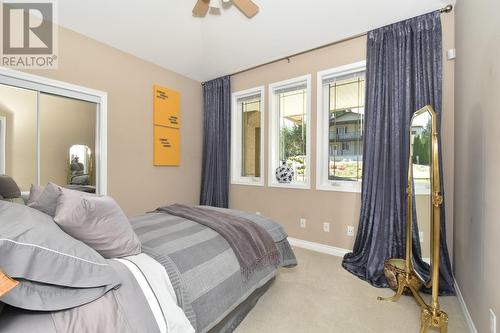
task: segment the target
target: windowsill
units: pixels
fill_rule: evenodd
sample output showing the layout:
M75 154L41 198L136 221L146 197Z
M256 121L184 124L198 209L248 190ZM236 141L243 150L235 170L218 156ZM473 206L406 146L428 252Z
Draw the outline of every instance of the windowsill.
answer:
M339 182L331 183L330 182L326 183L318 184L316 187L317 190L326 191L347 192L352 193L361 193L361 182L349 182L337 181Z
M231 180L231 185L236 185L255 186L264 186L264 182L262 178L239 178L241 179L237 179Z
M302 189L306 190L311 189L311 188L310 184L306 183L279 183L273 182L268 184L269 187L279 188L296 189Z

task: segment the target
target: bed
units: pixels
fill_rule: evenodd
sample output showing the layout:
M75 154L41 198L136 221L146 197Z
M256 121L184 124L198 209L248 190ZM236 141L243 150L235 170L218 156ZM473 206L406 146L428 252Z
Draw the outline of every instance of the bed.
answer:
M142 253L118 259L105 260L121 277L121 287L114 288L98 299L78 307L57 311L30 311L6 306L0 316L0 332L33 332L41 333L80 332L189 332L188 325L196 332L232 332L244 318L273 282L279 267L294 267L297 262L284 230L279 224L263 216L233 210L203 207L208 210L216 210L232 216L245 219L265 229L275 243L279 253L279 265L266 265L247 276L242 274L237 256L226 239L213 229L192 220L160 211L152 212L130 220L131 225L142 244Z

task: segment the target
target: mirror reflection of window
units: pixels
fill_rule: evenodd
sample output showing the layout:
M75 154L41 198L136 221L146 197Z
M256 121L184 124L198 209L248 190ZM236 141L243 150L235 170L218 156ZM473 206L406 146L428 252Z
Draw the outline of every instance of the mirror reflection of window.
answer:
M431 159L431 141L432 119L430 113L425 112L413 118L411 125L411 137L412 169L415 193L415 206L416 216L419 232L419 237L423 259L428 262L430 261L430 240L431 206L431 182L430 184L432 166Z
M423 188L430 187L431 148L431 118L430 114L426 112L414 118L411 127L411 136L412 148L413 176L416 186L423 186Z

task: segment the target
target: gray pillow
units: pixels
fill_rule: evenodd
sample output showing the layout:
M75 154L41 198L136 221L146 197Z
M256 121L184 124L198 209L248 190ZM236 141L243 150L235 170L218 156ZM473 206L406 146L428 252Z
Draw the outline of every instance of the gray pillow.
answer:
M31 184L29 196L27 202L28 205L38 200L42 193L43 193L44 189L43 187L39 185Z
M0 298L1 302L17 307L30 310L53 311L74 307L93 301L120 284L119 278L114 270L103 257L86 245L63 232L48 215L26 206L0 201L0 266L6 273L20 282L18 286Z
M113 258L134 255L141 253L141 244L137 236L133 230L128 219L119 206L111 197L104 197L90 196L83 193L62 188L59 198L56 213L54 220L64 231L75 238L80 240L87 244L106 258Z
M9 176L5 175L0 175L0 194L3 198L7 199L16 198L21 196L21 193L19 188L15 181Z
M54 217L57 205L57 200L61 192L61 187L53 183L49 182L44 188L41 194L34 193L33 198L31 194L29 200L33 199L28 205L28 206L36 209L50 216Z

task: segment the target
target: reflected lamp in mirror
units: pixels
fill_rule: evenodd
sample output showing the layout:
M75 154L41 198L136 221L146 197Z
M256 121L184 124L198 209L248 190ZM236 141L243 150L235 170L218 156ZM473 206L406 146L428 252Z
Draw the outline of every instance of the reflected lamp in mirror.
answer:
M84 145L72 145L69 150L69 166L68 185L74 185L89 186L94 185L93 172L93 162L92 151L88 146Z

